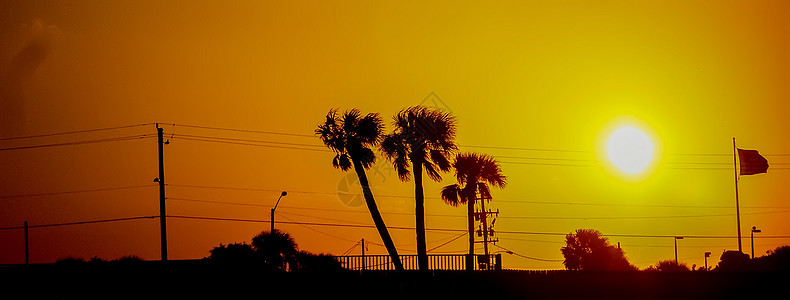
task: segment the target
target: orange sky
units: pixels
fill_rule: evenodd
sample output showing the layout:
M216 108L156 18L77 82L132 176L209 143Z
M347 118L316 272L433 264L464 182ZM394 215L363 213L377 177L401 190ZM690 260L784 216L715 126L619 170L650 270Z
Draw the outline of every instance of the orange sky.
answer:
M594 1L522 1L489 3L429 2L235 2L175 3L164 1L3 1L0 5L0 64L4 138L157 122L298 134L273 135L163 126L172 139L165 149L168 214L265 220L281 189L290 192L279 205L277 221L373 225L362 203L343 204L336 194L348 174L332 168L329 152L202 142L178 138L191 135L309 144L298 148L323 149L311 133L331 107L381 113L392 131L390 119L400 108L420 104L432 93L458 118L458 140L462 151L477 151L498 156L510 184L494 192L494 207L501 211L496 229L503 232L567 233L580 228L598 229L622 246L631 262L642 268L674 256L672 239L617 236L626 235L735 236L732 136L740 147L760 150L772 165L767 174L743 177L740 183L742 229L746 238L752 225L761 228L763 236L789 236L787 192L790 144L786 138L790 66L790 9L785 1ZM0 151L0 228L40 224L158 215L156 139L140 140ZM31 262L49 262L68 256L115 258L132 253L149 260L159 258L158 220L142 220L30 229ZM219 243L247 241L269 223L167 219L170 259L202 258ZM656 139L660 156L651 172L639 180L627 180L607 166L601 149L607 134L622 123L638 125ZM293 235L302 250L341 254L362 238L373 242L368 253L385 253L375 229L277 224ZM383 160L368 175L388 226L413 227L413 182L400 182ZM563 236L500 233L498 245L528 257L560 261ZM438 199L440 187L455 182L449 173L441 183L426 183L427 228L465 229L465 209L449 207ZM153 124L117 130L0 142L2 148L155 133ZM737 249L736 239L686 238L678 243L680 260L702 266L704 251L714 252L713 264L724 249ZM24 263L22 230L0 230L0 263ZM505 268L562 269L559 261L538 261L505 254ZM415 254L413 230L390 230L401 254ZM790 242L787 237L755 239L757 255ZM428 250L461 234L427 231ZM467 249L463 237L430 253L460 253ZM62 194L58 192L135 186L127 189ZM571 151L510 150L506 147ZM194 200L232 202L236 205L199 202Z

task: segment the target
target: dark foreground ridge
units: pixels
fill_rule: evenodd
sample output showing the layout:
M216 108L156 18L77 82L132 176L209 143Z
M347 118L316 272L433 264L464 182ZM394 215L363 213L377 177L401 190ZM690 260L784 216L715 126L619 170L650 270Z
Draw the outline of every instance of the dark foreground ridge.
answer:
M327 299L433 298L437 299L483 297L574 299L660 299L674 298L691 299L732 298L738 296L752 298L773 298L786 292L785 285L790 277L788 272L564 272L497 271L475 272L457 271L405 272L379 271L289 272L264 271L248 265L218 265L200 261L171 261L165 264L158 262L142 262L131 264L61 264L21 265L0 267L0 279L3 283L3 298L49 299L124 298L218 299L283 297L301 299L308 297Z

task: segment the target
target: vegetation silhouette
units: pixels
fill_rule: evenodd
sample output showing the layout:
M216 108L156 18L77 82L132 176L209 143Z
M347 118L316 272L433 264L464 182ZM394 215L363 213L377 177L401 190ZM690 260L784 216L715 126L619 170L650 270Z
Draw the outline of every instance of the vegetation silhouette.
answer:
M288 233L276 229L272 231L263 231L252 238L251 245L254 252L254 258L278 270L287 270L289 264L294 264L298 250L297 244Z
M737 251L726 251L722 253L718 266L714 269L715 271L734 272L752 271L763 272L774 272L778 271L785 272L790 271L790 246L784 245L771 250L767 251L766 255L752 259L747 254Z
M145 261L138 256L134 255L127 255L111 260L105 260L97 256L95 256L87 260L83 258L70 256L56 260L56 264L70 265L83 264L132 264L137 263Z
M370 148L379 145L382 137L384 125L378 113L372 113L362 116L358 109L354 109L344 112L342 116L337 114L337 109L332 109L326 116L325 122L319 125L315 132L325 145L336 153L332 163L335 168L347 171L353 166L363 190L363 195L373 221L393 263L396 270L404 270L396 248L374 199L365 171L371 167L375 162L376 157L374 151Z
M310 252L298 250L298 245L288 233L276 229L272 232L263 231L252 238L251 244L243 243L233 243L226 245L221 244L209 251L210 255L205 260L215 264L240 266L241 265L251 265L271 271L337 271L342 269L340 263L332 255L324 254L314 254Z
M622 250L609 244L608 239L602 235L599 231L591 229L579 229L566 235L566 246L562 247L561 251L565 259L563 263L568 270L599 271L633 271L638 269L629 263Z
M474 256L474 218L470 217L474 215L474 207L476 195L478 191L478 184L488 185L489 184L499 188L504 188L506 184L506 178L496 160L491 156L485 154L469 153L461 153L456 156L455 161L452 166L454 166L457 183L446 186L441 190L441 197L448 205L455 206L467 204L468 222L469 254Z
M645 271L673 272L677 272L692 271L686 264L681 262L677 262L674 260L661 260L656 265L646 268Z
M394 118L395 129L392 133L385 136L381 143L381 150L397 171L399 178L403 181L408 181L413 173L415 186L415 219L418 265L418 269L422 271L428 270L428 262L425 231L425 221L423 179L423 169L429 178L437 182L441 180L440 172L447 172L452 168L449 158L457 148L454 141L456 133L456 119L448 113L420 106L415 106L401 110ZM408 170L411 165L412 171Z
M214 262L224 264L243 264L253 262L255 257L255 252L250 244L242 243L231 243L233 244L223 245L221 244L209 251L210 253L209 259Z

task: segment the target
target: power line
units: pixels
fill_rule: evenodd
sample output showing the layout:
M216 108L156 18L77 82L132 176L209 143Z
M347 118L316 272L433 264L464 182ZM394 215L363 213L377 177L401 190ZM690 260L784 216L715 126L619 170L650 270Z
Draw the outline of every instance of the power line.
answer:
M504 250L507 251L508 254L512 254L523 258L532 260L548 262L562 262L565 260L557 259L546 259L531 257L519 254L513 251L496 244L493 244L494 246Z
M432 251L448 244L458 239L467 235L468 233L469 232L465 232L460 235L448 241L430 249L426 250L426 253Z
M273 144L294 146L313 147L325 149L324 145L311 144L295 143L284 142L265 140L250 139L230 138L211 136L198 135L180 134L176 134L174 133L170 135L174 137L185 138L215 140L218 142L245 143L243 144L252 143L269 143Z
M26 194L12 195L0 196L0 199L31 197L46 196L67 194L84 193L93 192L108 191L128 189L144 188L149 187L153 187L157 185L137 185L135 186L111 187L107 188L103 188L80 190L68 191L52 192L42 193Z
M34 135L4 138L0 139L0 141L16 140L23 139L46 137L54 136L75 134L96 132L112 130L131 128L145 126L155 124L153 123L143 123L145 124L140 124L120 126L99 128L92 129L63 132Z
M655 207L678 208L692 208L707 209L712 208L727 209L731 209L731 206L715 206L693 205L673 205L651 204L631 204L609 203L590 203L572 202L550 201L512 200L494 200L497 202L506 203L529 204L569 205L592 206L613 206L636 207ZM167 184L167 186L210 189L245 191L258 192L273 192L280 193L282 190L255 188L215 186L175 184ZM172 198L168 197L168 199L187 201L223 204L257 206L270 207L266 205L262 205L233 202L203 200L183 198ZM295 190L289 190L288 193L297 193L336 196L338 192L326 192ZM746 206L741 208L756 209L790 209L790 206ZM385 198L398 198L413 199L413 196L399 195L382 195L378 194L374 197ZM439 200L441 197L425 197L426 199ZM361 193L349 193L349 195L361 195ZM337 210L325 209L331 211L348 211L346 210ZM304 208L290 207L298 209L313 209L311 208ZM323 209L314 209L317 210L325 210Z
M128 217L122 218L104 219L96 220L80 221L61 223L44 224L34 225L29 225L28 228L41 228L50 227L65 226L78 225L91 224L113 222L124 221L144 219L151 219L158 218L158 216L139 216L135 217ZM1 227L0 230L24 229L24 226L13 226L11 227Z
M0 151L18 150L51 147L63 146L78 145L98 143L113 142L141 139L155 137L157 134L144 134L138 135L125 136L109 138L88 140L83 140L68 142L45 144L22 146L17 146L4 148L0 148Z
M294 147L290 146L270 145L262 144L258 143L244 142L237 142L233 141L223 140L208 138L199 138L183 137L183 136L179 139L184 140L205 142L220 143L238 145L252 146L263 147L275 148L286 149L300 150L322 152L332 152L325 149L317 149ZM313 146L312 144L308 146Z
M252 130L240 129L226 128L206 126L193 125L173 123L169 125L184 127L200 129L216 130L221 131L227 131L247 133L265 134L278 135L288 136L307 137L313 138L316 136L307 134L289 133L269 131ZM162 125L167 125L166 123Z

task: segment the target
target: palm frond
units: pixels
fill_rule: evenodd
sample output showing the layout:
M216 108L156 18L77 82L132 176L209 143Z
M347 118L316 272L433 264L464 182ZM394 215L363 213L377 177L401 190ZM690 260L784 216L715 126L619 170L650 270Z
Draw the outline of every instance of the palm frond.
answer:
M465 197L460 197L461 190L458 184L452 184L442 188L441 195L442 200L449 205L456 207L461 204L467 203Z

